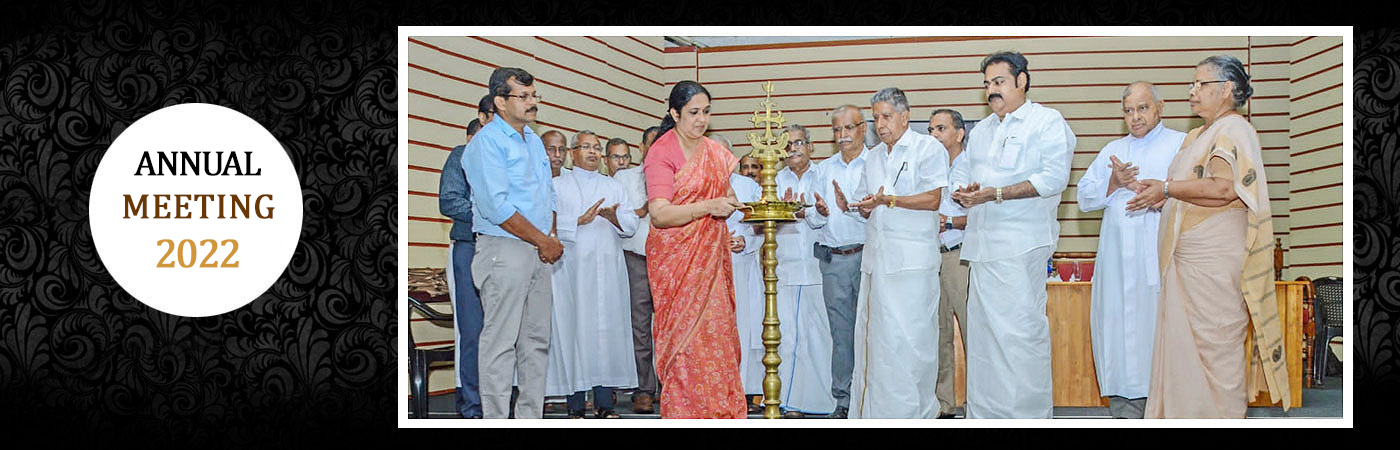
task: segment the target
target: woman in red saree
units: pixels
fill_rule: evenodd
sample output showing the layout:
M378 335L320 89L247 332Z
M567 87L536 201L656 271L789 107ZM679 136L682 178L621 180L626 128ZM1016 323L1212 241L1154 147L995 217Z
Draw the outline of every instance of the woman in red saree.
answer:
M657 373L663 390L660 412L663 418L745 418L747 410L739 374L740 350L735 315L733 286L725 218L743 204L737 202L727 180L738 162L731 152L703 135L709 123L709 93L694 81L682 81L672 90L661 133L647 154L644 167L652 229L648 235L646 245L648 271L655 310L653 330Z

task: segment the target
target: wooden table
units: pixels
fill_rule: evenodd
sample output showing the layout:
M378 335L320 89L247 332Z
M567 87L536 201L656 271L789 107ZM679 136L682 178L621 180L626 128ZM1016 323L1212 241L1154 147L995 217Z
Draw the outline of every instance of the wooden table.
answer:
M1048 282L1047 287L1047 314L1050 325L1054 406L1078 407L1108 406L1108 399L1099 395L1092 353L1089 316L1090 312L1091 282ZM1303 372L1302 355L1303 336L1302 329L1302 296L1304 281L1278 281L1276 286L1281 318L1284 325L1285 355L1291 395L1291 407L1301 406ZM956 369L956 396L958 405L965 403L965 357L962 346L955 341ZM1266 388L1258 396L1249 406L1271 406ZM1262 368L1250 367L1246 370L1262 373ZM956 327L955 336L960 335L960 326ZM1251 324L1249 335L1253 334Z

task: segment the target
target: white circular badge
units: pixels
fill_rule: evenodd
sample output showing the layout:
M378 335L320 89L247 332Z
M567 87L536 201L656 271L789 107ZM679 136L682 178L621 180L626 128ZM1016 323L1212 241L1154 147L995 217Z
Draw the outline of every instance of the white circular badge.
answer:
M187 103L163 108L136 121L118 136L99 163L90 192L89 213L92 236L99 257L114 279L131 295L147 305L174 316L201 317L224 313L244 306L265 292L283 273L297 247L303 218L301 188L294 166L279 142L261 125L237 111L213 104Z

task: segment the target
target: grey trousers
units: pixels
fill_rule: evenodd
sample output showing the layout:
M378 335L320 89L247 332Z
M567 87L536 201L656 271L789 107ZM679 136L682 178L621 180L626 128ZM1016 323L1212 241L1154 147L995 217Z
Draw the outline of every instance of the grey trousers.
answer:
M511 406L511 389L517 379L520 393L515 405L515 418L542 418L551 328L552 291L551 286L552 266L541 262L534 246L521 240L480 234L477 241L476 254L472 263L472 275L478 289L484 317L479 343L478 365L483 418L507 419Z
M1138 419L1142 419L1144 416L1146 397L1131 399L1119 396L1109 396L1109 408L1111 416L1115 418Z
M956 356L954 352L954 316L965 330L966 327L969 273L970 267L968 262L960 260L961 248L942 253L942 263L940 273L940 291L942 295L938 310L939 330L939 358L935 393L940 405L940 414L952 414L956 412L955 382ZM960 343L966 350L966 332L962 331Z
M635 393L644 393L654 395L658 390L658 380L653 361L653 344L652 325L654 310L650 290L645 256L628 251L624 251L631 296L631 318L635 363L638 376L638 386Z
M863 251L845 255L832 254L825 246L816 246L815 252L818 259L823 282L823 292L832 338L832 392L837 408L848 409L850 401L850 389L854 366L854 332L856 309L861 277L860 268Z

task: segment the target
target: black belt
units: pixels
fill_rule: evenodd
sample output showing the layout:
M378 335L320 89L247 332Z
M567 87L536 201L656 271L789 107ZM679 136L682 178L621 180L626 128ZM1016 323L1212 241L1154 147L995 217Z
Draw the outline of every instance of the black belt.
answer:
M827 248L832 254L839 255L848 255L852 254L857 253L863 250L863 244L858 244L853 247L843 250L823 245L822 246Z
M957 250L961 247L961 243L949 248L941 244L940 245L940 252L943 253L951 252L952 251Z

